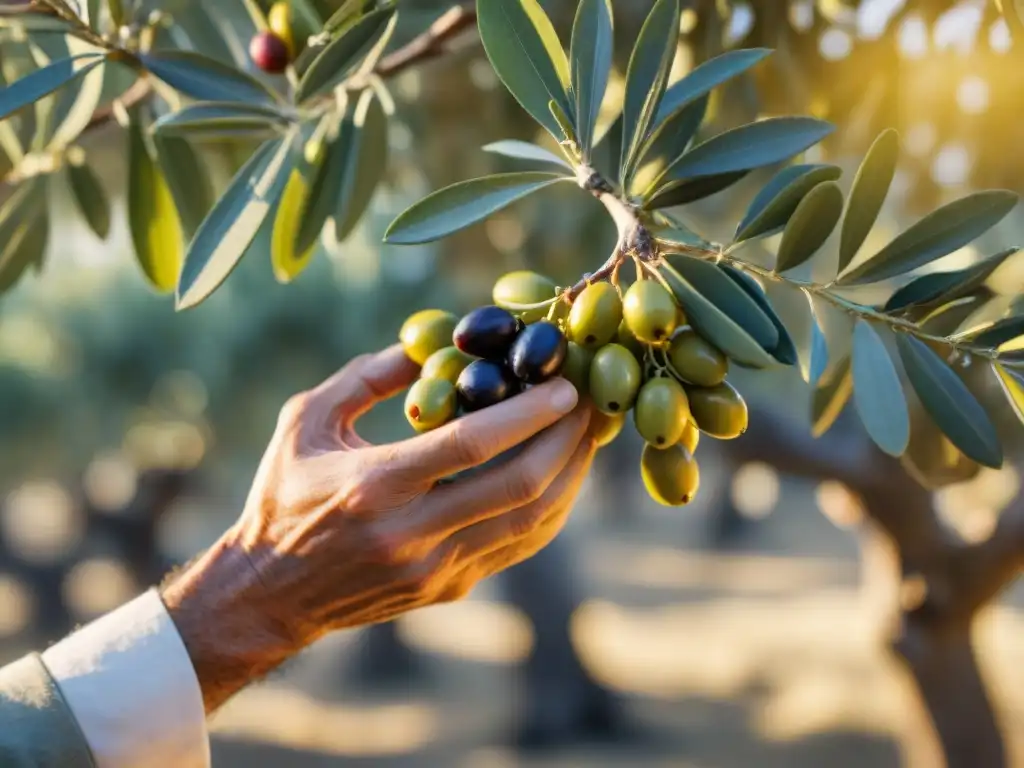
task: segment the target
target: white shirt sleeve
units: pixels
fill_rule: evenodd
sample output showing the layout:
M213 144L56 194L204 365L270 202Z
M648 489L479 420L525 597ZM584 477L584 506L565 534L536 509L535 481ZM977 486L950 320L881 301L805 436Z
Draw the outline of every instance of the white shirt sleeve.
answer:
M98 768L210 768L210 752L202 697L198 681L184 645L156 590L151 590L74 633L41 654L43 660L85 736Z

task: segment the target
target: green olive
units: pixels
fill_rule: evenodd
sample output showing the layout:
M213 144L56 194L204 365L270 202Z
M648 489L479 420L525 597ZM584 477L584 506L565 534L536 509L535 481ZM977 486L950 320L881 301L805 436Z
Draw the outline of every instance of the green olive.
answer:
M578 344L592 350L602 347L607 344L615 337L622 318L622 303L616 288L609 283L602 282L589 285L574 301L568 319L569 337Z
M679 330L673 337L670 344L668 354L671 365L685 382L703 387L711 387L723 382L728 371L728 359L723 353L699 335L696 331L688 326Z
M556 290L556 284L547 277L535 272L524 270L509 272L497 280L493 288L492 297L495 305L505 308L518 316L526 323L532 323L544 318L548 312L549 306L528 310L517 311L514 306L539 303L554 298Z
M589 377L589 387L592 399L599 410L609 414L625 413L632 407L641 384L641 371L639 363L629 350L617 344L608 344L597 351L592 362Z
M599 411L592 414L589 429L599 449L605 447L617 438L623 429L626 419L626 414L622 413L610 415Z
M626 293L623 302L623 316L634 336L642 342L649 344L659 344L668 340L676 327L678 307L671 293L655 280L643 280L633 284Z
M419 379L410 388L405 401L404 410L409 423L419 432L425 432L443 425L454 417L457 406L455 386L449 381L442 379Z
M462 371L475 359L453 346L449 346L435 352L424 362L420 374L421 378L428 379L441 379L449 381L454 385Z
M573 342L569 342L565 359L563 363L560 375L572 383L581 397L589 391L589 379L591 364L594 356L593 352L582 347Z
M417 364L422 366L430 356L439 350L452 345L453 333L459 318L447 311L436 309L426 309L413 314L405 322L400 330L399 337L406 355Z
M695 423L691 419L688 420L679 443L692 455L694 455L698 446L700 437L700 432Z
M625 320L620 323L617 333L616 342L630 350L639 361L644 360L645 351L645 347L633 334Z
M716 386L708 388L687 388L692 417L701 431L718 439L732 439L741 435L746 431L748 423L748 409L745 401L736 389L726 381Z
M647 443L662 448L679 443L690 417L689 408L686 394L681 385L673 379L659 377L648 380L641 388L637 397L634 413L635 424L640 435Z
M641 473L644 484L651 497L660 504L668 506L682 506L693 500L699 488L699 469L695 458L681 445L677 444L665 449L658 449L650 445L645 445L641 458Z

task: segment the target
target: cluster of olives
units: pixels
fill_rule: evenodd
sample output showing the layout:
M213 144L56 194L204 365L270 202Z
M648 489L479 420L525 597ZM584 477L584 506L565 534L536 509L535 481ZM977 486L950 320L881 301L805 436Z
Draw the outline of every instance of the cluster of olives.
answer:
M582 396L589 396L598 412L597 441L604 447L619 435L631 410L637 431L646 443L641 458L641 476L650 496L660 503L677 507L692 501L699 487L699 469L694 457L701 433L717 439L734 439L746 430L748 418L746 402L727 381L728 357L687 324L686 315L669 289L656 279L640 279L625 290L608 282L591 283L570 303L562 299L554 282L535 272L519 271L504 275L493 287L493 306L479 308L460 320L442 310L428 310L412 315L402 328L401 339L408 356L423 366L420 380L412 387L406 401L406 414L416 430L425 431L453 419L460 408L467 412L499 402L529 386L559 374L572 382Z
M492 406L517 394L527 386L539 384L559 374L567 353L568 341L556 324L542 320L529 325L505 309L491 305L477 308L460 319L446 311L434 309L424 310L413 315L405 322L400 332L400 338L407 356L421 366L421 377L411 388L406 398L405 413L411 425L419 432L431 430L453 419L460 410L466 413Z
M292 23L292 8L288 0L280 0L273 4L268 14L268 29L257 33L250 41L249 52L254 64L261 70L270 74L282 74L294 58L295 46Z

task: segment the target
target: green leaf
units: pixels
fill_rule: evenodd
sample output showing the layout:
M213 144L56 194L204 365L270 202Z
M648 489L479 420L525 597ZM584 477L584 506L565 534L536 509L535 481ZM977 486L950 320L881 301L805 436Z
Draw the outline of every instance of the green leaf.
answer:
M684 153L699 129L704 118L709 99L705 97L688 104L657 126L641 151L638 163L638 169L631 182L631 192L646 197L654 192L653 184L670 165Z
M810 382L812 344L813 334L818 328L812 309L809 295L802 289L797 288L788 283L767 280L764 286L765 294L781 323L779 350L783 345L783 328L793 344L801 376L805 382Z
M765 368L773 365L777 362L755 339L728 314L703 295L685 278L668 263L663 263L656 268L667 288L672 292L683 309L691 326L705 338L738 363L752 367Z
M338 202L343 196L345 187L350 176L349 166L356 163L354 151L356 129L354 121L354 105L350 99L345 105L345 111L340 120L335 116L329 115L324 118L329 124L323 146L315 163L310 192L306 197L301 212L295 247L298 252L305 252L313 246L323 230L324 224L335 212Z
M38 177L26 181L19 185L0 209L0 292L5 292L16 284L30 265L41 261L48 233L48 218L45 180Z
M620 114L606 126L600 137L596 140L591 155L591 163L604 179L615 185L619 184L619 160L621 152L622 138L622 118Z
M567 116L574 112L568 93L570 79L568 61L549 18L536 0L477 0L477 9L479 33L486 53L495 71L508 90L531 116L554 136L560 139L561 129L549 110L549 102L553 100Z
M971 340L974 345L993 348L1024 335L1024 316L1017 316L1002 319L986 328L980 333L974 336ZM958 334L956 338L970 338L969 334L962 335Z
M306 267L315 253L316 238L303 251L296 248L298 231L301 224L301 216L311 187L299 169L295 168L291 173L277 206L271 239L271 263L275 277L280 283L287 284L297 277Z
M396 12L392 7L372 12L363 17L330 43L308 67L301 79L295 97L296 103L301 103L332 89L354 73L386 33Z
M780 272L792 269L806 262L825 243L838 222L843 210L843 194L835 181L826 181L813 188L800 202L786 226L778 253L775 271Z
M578 146L579 142L570 118L568 114L564 110L555 100L550 100L548 105L550 113L559 127L560 136L558 137L560 142L564 141L572 145Z
M934 351L921 341L907 334L896 334L896 344L908 378L926 411L954 445L969 458L985 466L999 469L1003 462L1003 453L996 430L987 413L961 379Z
M181 310L197 305L215 291L234 269L255 237L271 209L280 197L290 175L295 132L282 139L269 141L261 145L234 177L226 192L216 204L196 234L188 250L177 289L177 308Z
M387 117L381 103L372 90L366 89L357 103L354 116L351 160L347 165L344 182L336 199L333 217L335 239L341 242L351 233L367 209L386 170L388 156Z
M266 16L260 6L258 0L241 0L244 9L249 17L252 24L257 31L265 31L269 29L269 25Z
M540 172L521 172L494 175L457 183L433 193L407 209L392 222L385 235L385 242L399 244L413 244L433 241L464 228L525 197L556 182L574 179L563 175Z
M750 275L729 265L725 265L721 269L748 294L769 319L776 328L779 340L775 347L767 350L775 359L784 365L793 365L799 362L799 358L797 348L784 323L771 304L765 291Z
M981 467L958 450L930 417L916 396L911 404L910 413L911 422L910 439L906 453L899 460L906 473L923 487L934 492L955 483L962 483L972 479L980 472Z
M158 160L168 186L172 194L186 241L190 241L212 208L214 201L214 191L206 165L186 139L155 134L153 138Z
M54 132L48 143L48 149L60 150L75 142L87 126L100 102L104 86L105 58L92 68L81 78L82 82L72 104L65 114L63 120Z
M958 271L931 273L915 279L901 288L893 294L884 306L885 312L894 312L910 307L924 306L943 303L965 296L983 285L997 268L1008 258L1020 251L1019 247L1011 247Z
M853 339L853 362L854 400L860 417L873 441L887 454L897 457L904 453L908 445L910 428L908 408L897 371L879 334L866 320L861 319L856 323Z
M538 145L523 141L515 140L501 140L481 147L484 151L512 158L547 163L557 165L571 172L575 172L574 168L561 157Z
M375 4L374 0L342 0L340 5L324 24L324 31L331 34L350 26Z
M74 80L84 77L91 71L102 64L105 59L103 54L89 53L66 58L35 70L0 90L0 119L6 118L17 111L36 102Z
M623 134L621 162L621 178L628 183L639 151L652 125L665 90L678 43L680 14L679 0L657 0L641 29L632 52L627 70L623 109Z
M154 123L152 130L163 135L196 138L221 138L239 136L247 138L269 138L263 134L282 134L291 124L290 120L271 106L238 102L201 102L163 116Z
M853 392L853 376L850 359L848 356L839 366L832 377L816 386L812 395L811 414L811 430L814 437L819 438L829 430L843 410Z
M151 73L172 88L183 94L199 101L265 103L274 103L278 98L264 84L240 70L193 51L179 50L167 50L138 55L139 62Z
M107 5L110 17L112 22L115 27L119 28L126 23L127 18L122 0L107 0Z
M920 220L895 238L879 252L856 268L840 276L836 282L840 285L859 285L886 280L923 266L936 259L949 254L968 244L995 225L1013 209L1019 199L1015 193L1003 190L994 190L975 193L943 206Z
M85 7L85 12L86 16L85 20L93 31L98 31L100 27L100 20L102 0L87 0Z
M184 244L178 213L171 193L160 167L151 153L138 112L135 112L129 126L128 186L127 195L129 225L136 257L145 276L155 290L161 293L170 292L176 285L181 267Z
M784 161L816 144L832 132L835 128L826 122L806 117L778 117L763 120L723 132L692 148L671 165L662 176L659 185L686 178L754 169Z
M670 226L655 229L654 232L657 239L664 245L685 248L691 247L709 250L713 248L712 244L702 237L680 223L673 221Z
M805 196L821 182L839 180L842 169L832 165L801 164L785 167L773 176L755 196L737 228L734 241L739 242L766 235L786 225Z
M1024 424L1024 374L1003 365L997 361L992 361L992 368L995 373L1008 402L1019 420Z
M643 205L645 210L655 210L683 205L709 197L728 188L742 179L749 172L743 171L698 177L673 183L662 188L658 194Z
M669 86L659 106L655 121L659 124L683 107L693 101L708 94L716 87L741 74L767 57L773 51L765 48L750 48L729 51L702 62L681 79Z
M69 185L73 196L88 225L101 240L105 240L109 234L111 213L109 198L90 167L86 162L79 164L67 164Z
M809 354L809 372L808 381L812 386L816 386L823 380L828 369L830 358L827 338L812 304L813 323L811 329L811 338Z
M595 131L613 60L613 16L610 0L580 0L572 31L570 54L572 91L575 96L575 119L581 152L584 158L589 158Z
M897 167L900 146L899 137L895 130L887 129L878 136L869 149L859 168L851 189L848 206L841 233L839 256L839 271L841 272L849 265L867 237L875 222L885 200Z

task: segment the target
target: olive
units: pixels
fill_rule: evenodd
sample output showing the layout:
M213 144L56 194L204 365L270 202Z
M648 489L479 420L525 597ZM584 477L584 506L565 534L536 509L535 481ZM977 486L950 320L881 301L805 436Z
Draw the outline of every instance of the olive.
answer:
M455 347L472 356L494 361L504 361L521 327L515 317L505 309L491 305L477 308L462 318L455 328L453 336Z
M406 355L417 364L422 366L433 353L452 344L452 335L458 321L457 317L451 313L437 309L426 309L413 314L405 322L400 330L399 337Z
M676 327L678 307L671 293L655 280L643 280L633 284L626 293L623 302L623 316L629 328L637 339L648 344L659 344L668 340Z
M459 403L465 412L471 412L495 405L518 393L521 389L520 384L509 370L502 364L487 360L476 360L468 365L459 376L456 385Z
M573 384L580 396L589 391L589 377L591 365L594 356L592 352L571 341L568 344L565 360L562 366L561 375Z
M287 69L291 57L288 44L278 35L270 31L264 31L256 34L251 40L249 46L249 54L256 66L263 71L272 74L281 74Z
M681 385L673 379L659 377L648 380L641 388L637 397L634 413L635 424L640 435L647 443L662 448L679 443L690 417L687 396Z
M699 443L700 436L700 432L695 423L690 418L687 422L679 443L689 451L691 455L695 454L697 448Z
M597 409L610 414L624 413L632 407L641 384L641 370L638 361L625 347L615 344L608 344L597 351L592 362L589 377L589 389Z
M591 417L589 430L599 448L605 447L617 438L623 429L626 419L626 413L614 414L607 414L597 411Z
M538 273L524 270L507 273L496 281L492 291L492 297L495 305L507 309L515 314L527 323L532 323L546 317L549 306L528 310L519 311L515 309L515 305L536 304L550 299L556 295L556 285L550 279Z
M409 423L419 432L429 431L446 423L454 417L457 407L455 386L449 381L441 379L424 378L416 381L410 388L405 401L404 410Z
M475 359L453 346L449 346L435 352L424 362L420 374L421 378L443 379L449 381L454 385L461 372Z
M748 409L745 401L736 389L726 381L709 388L691 388L687 390L692 417L699 429L710 436L720 439L734 439L746 431L748 423Z
M628 325L624 319L620 324L617 333L616 342L630 350L639 361L643 361L645 354L645 347L636 337L629 328Z
M665 449L659 449L646 444L641 457L641 475L646 488L651 497L660 504L668 506L681 506L690 502L695 496L699 487L699 467L693 456L681 445L677 444Z
M285 0L279 0L271 6L267 18L269 30L281 39L286 45L292 57L295 52L295 44L292 19L292 11L291 4Z
M509 353L509 366L518 379L529 384L539 384L558 374L566 358L568 341L556 325L547 321L541 321L526 327L516 338Z
M686 327L679 330L672 338L668 353L669 360L674 370L688 383L704 387L715 386L724 380L728 371L728 359L724 354L690 327Z
M599 282L588 286L574 301L568 319L569 334L571 339L582 346L592 350L608 344L615 336L622 318L622 303L616 288L609 283Z

